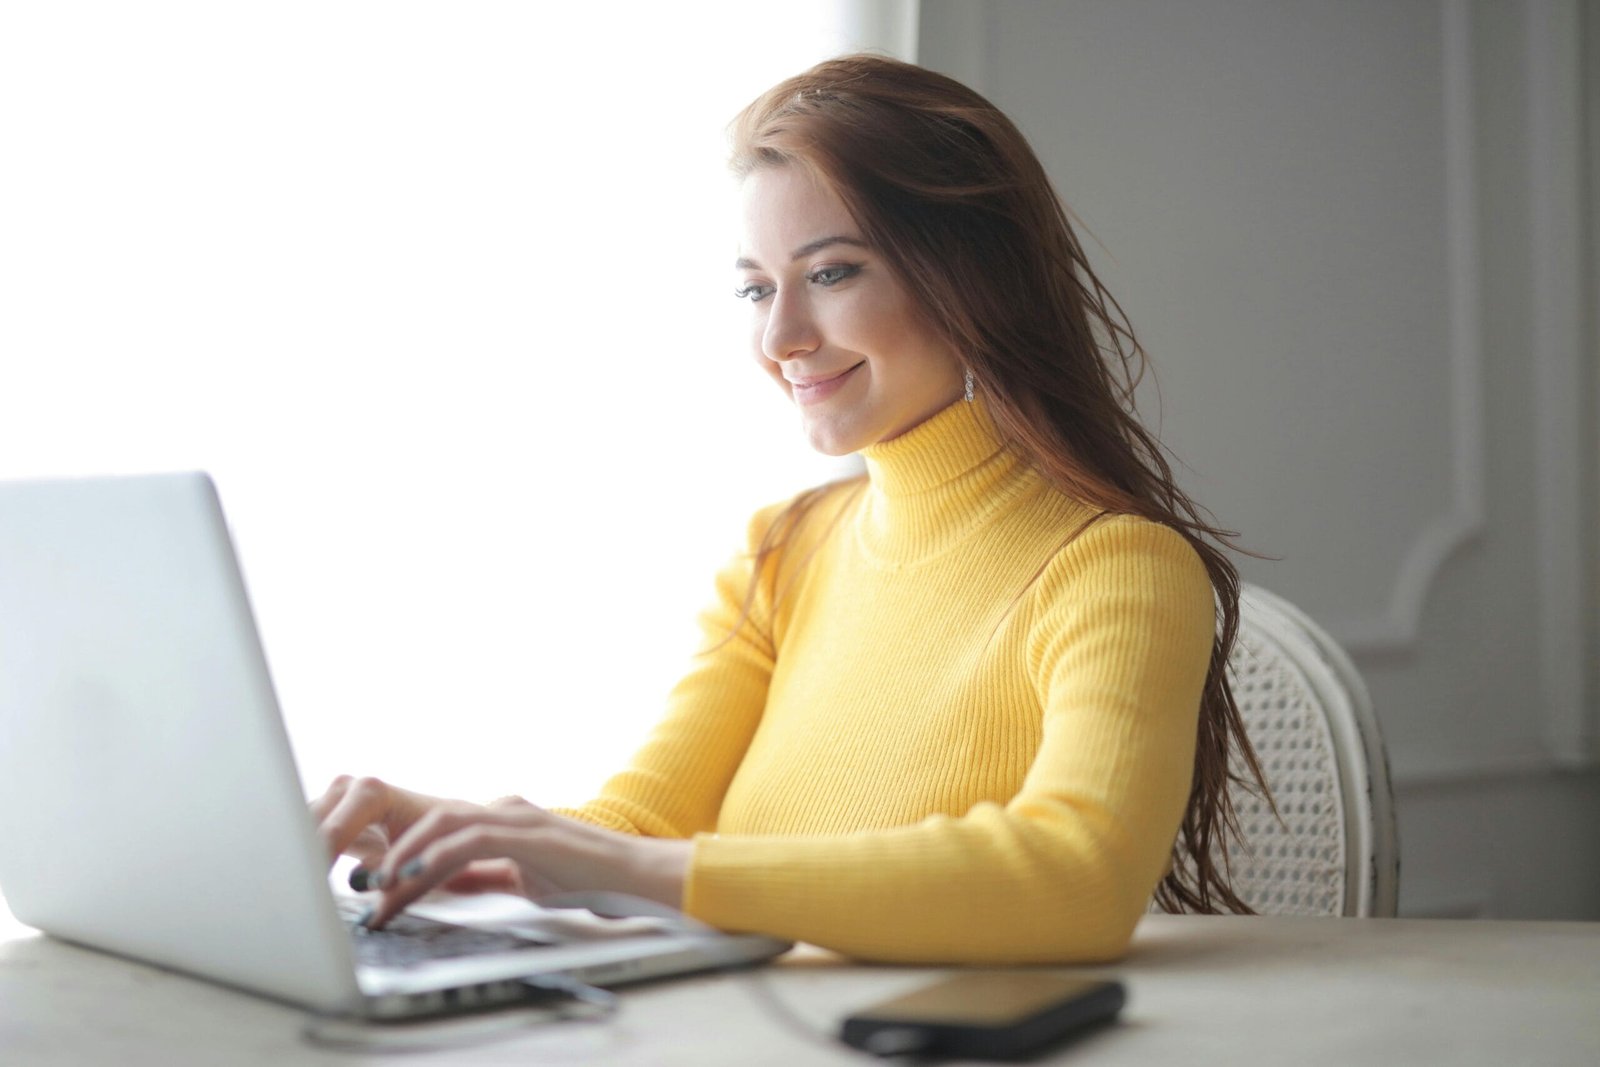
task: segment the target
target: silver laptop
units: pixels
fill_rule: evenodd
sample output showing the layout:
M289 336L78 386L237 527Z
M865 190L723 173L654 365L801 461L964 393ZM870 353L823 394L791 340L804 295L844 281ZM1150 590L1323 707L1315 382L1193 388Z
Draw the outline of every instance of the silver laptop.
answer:
M309 815L217 495L206 474L186 474L0 483L0 888L17 919L54 935L335 1015L392 1018L519 999L533 985L576 981L600 986L762 960L787 948L784 942L683 927L617 938L478 938L448 955L380 962L357 952L360 937L330 891L327 859Z

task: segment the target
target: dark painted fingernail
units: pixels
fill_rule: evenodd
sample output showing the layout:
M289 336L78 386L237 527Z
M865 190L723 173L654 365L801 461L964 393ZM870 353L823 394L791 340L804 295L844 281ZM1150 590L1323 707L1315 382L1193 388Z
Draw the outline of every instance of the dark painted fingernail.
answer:
M348 882L351 889L358 892L363 892L369 889L370 872L364 867L358 866L350 871Z
M424 862L420 857L409 862L400 869L398 873L398 878L411 878L421 874L425 866Z

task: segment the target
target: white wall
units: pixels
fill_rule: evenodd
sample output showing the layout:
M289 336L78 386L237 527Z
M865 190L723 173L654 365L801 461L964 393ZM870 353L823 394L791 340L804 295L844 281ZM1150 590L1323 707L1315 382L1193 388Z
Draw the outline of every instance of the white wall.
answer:
M664 5L642 0L602 5L289 0L257 5L185 0L0 5L0 478L201 467L214 473L234 531L305 786L318 793L335 772L374 773L428 791L482 798L516 791L548 803L582 802L631 757L684 668L715 571L742 545L749 513L835 471L805 444L790 404L751 360L745 306L733 299L736 189L726 166L726 122L767 86L841 49L892 40L912 0Z
M1013 116L1034 142L1064 197L1106 249L1090 250L1152 356L1161 392L1144 391L1143 412L1187 466L1185 485L1251 548L1279 560L1240 559L1243 575L1297 601L1352 651L1369 682L1388 739L1399 797L1403 913L1600 918L1600 774L1596 773L1595 409L1597 400L1586 221L1595 202L1587 177L1581 12L1577 2L1473 3L1462 0L1066 0L1061 3L924 1L921 61L967 80Z

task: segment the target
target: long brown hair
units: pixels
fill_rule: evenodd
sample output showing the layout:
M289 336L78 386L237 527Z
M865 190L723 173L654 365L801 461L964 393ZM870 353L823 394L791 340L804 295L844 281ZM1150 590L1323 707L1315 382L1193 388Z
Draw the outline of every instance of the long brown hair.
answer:
M901 274L928 321L950 342L971 374L1002 437L1057 488L1106 514L1135 514L1180 532L1202 559L1215 593L1218 622L1200 709L1194 776L1171 867L1155 896L1165 910L1250 912L1227 882L1227 838L1237 834L1229 783L1249 781L1230 770L1230 749L1264 793L1265 783L1230 689L1225 665L1239 626L1239 577L1223 550L1235 538L1178 488L1163 447L1136 418L1133 393L1147 361L1125 315L1095 275L1041 163L1015 125L982 96L950 78L911 64L866 54L831 59L770 89L741 112L731 127L734 172L741 176L764 166L804 166L840 196L867 239ZM756 574L818 496L803 494L758 550Z

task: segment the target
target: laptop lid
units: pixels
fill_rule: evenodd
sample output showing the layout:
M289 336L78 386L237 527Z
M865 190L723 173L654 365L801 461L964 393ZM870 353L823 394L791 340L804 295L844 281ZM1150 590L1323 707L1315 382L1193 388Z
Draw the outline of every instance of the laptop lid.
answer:
M348 1010L359 997L349 947L323 878L327 860L309 818L292 816L305 802L213 484L203 473L0 484L0 881L12 912L22 921L59 936L330 1011Z

